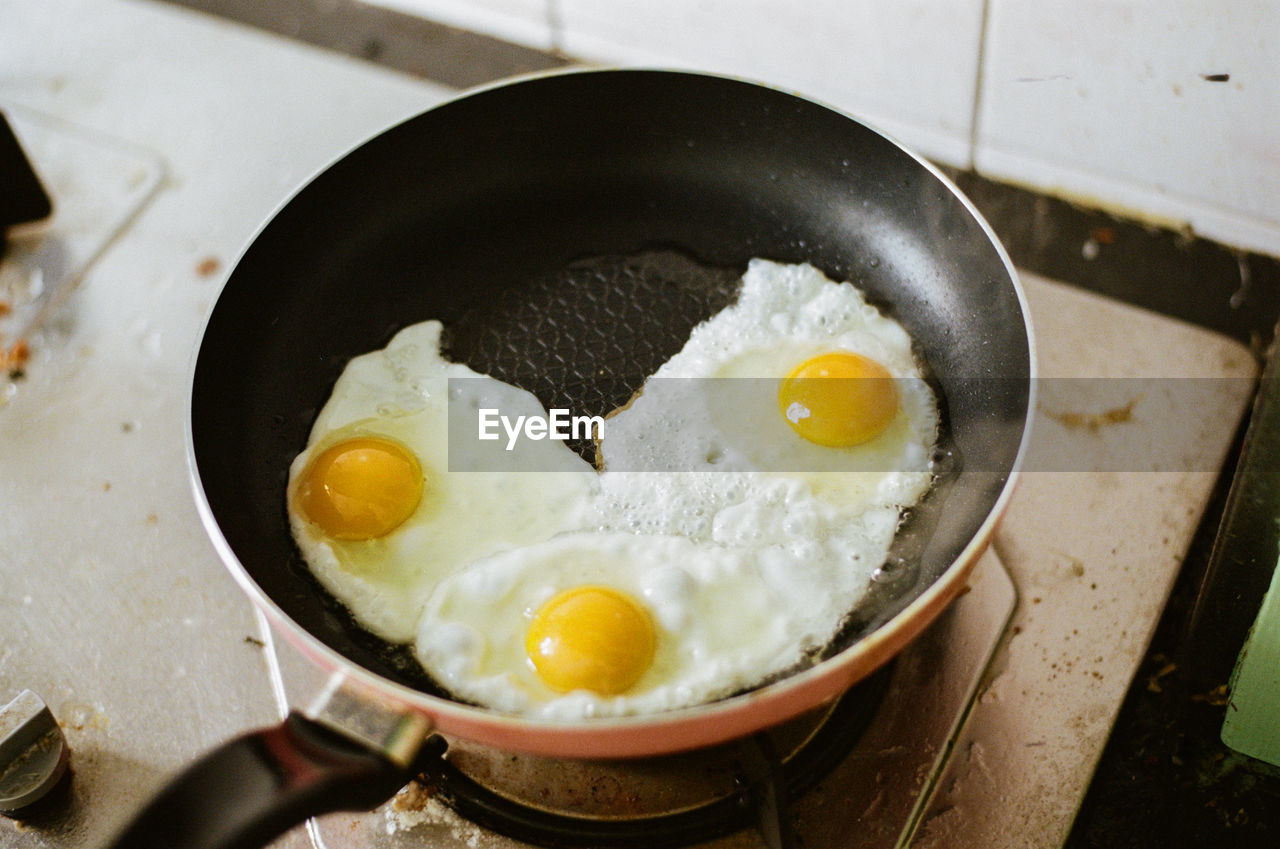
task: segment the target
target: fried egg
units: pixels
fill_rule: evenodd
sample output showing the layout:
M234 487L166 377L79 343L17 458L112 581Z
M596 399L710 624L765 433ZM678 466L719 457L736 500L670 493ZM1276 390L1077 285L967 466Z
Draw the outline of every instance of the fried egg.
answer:
M428 603L416 644L419 658L442 684L462 698L506 711L550 719L561 719L656 712L705 701L759 683L762 670L786 669L800 662L806 645L803 617L777 615L776 599L754 553L672 536L590 532L562 534L546 542L492 556L443 581Z
M557 441L524 441L509 452L502 443L448 438L450 409L498 408L515 414L541 415L542 407L533 395L441 358L439 350L441 323L431 321L404 328L384 349L350 360L312 427L307 447L291 463L287 500L292 533L313 574L365 629L393 643L411 642L426 598L443 578L494 552L540 542L564 530L580 528L593 514L598 478L590 465Z
M606 523L640 532L677 534L736 547L821 545L854 572L839 582L853 593L885 558L903 509L916 503L931 484L931 463L938 425L937 405L912 352L910 338L900 325L871 306L852 284L831 282L814 267L751 261L737 302L694 329L686 345L653 375L633 401L611 419L599 449ZM859 417L869 394L872 423L855 422L851 438L847 419ZM839 369L850 362L863 371L851 377ZM818 374L802 371L816 363ZM795 428L795 418L812 426Z

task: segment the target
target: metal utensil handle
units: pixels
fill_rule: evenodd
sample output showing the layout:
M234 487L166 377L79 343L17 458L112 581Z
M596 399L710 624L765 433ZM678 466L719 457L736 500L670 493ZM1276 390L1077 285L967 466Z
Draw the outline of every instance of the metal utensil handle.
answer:
M144 808L110 846L114 849L245 849L262 846L294 826L315 815L342 810L370 810L385 801L410 780L414 771L294 711L278 726L260 729L225 743L182 772Z

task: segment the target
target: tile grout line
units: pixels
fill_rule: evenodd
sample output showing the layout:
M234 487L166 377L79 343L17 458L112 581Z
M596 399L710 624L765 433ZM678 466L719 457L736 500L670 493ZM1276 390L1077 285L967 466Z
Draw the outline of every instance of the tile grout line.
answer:
M969 150L967 170L977 172L976 157L979 139L979 126L984 88L986 48L990 23L990 5L993 0L983 0L981 10L974 91L969 134Z
M562 13L559 0L546 0L546 21L549 31L549 51L557 55L563 53L564 35L564 29Z

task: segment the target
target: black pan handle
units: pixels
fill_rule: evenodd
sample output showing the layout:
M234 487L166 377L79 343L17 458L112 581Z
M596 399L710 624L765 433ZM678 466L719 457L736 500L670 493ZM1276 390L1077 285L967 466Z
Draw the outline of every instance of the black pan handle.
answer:
M293 711L280 725L255 731L223 744L186 769L155 797L110 845L112 849L245 849L260 847L311 816L342 810L370 810L388 799L413 778L415 770Z

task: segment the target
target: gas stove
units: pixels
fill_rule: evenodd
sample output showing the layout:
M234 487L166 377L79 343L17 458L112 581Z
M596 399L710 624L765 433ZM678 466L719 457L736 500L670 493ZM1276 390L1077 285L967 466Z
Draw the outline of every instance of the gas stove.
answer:
M5 17L0 36L0 97L59 206L72 210L52 154L72 149L106 160L71 182L99 206L93 233L67 233L73 259L56 277L76 280L45 322L25 372L1 406L0 545L0 703L29 688L47 702L70 744L72 780L62 803L20 823L0 819L0 847L100 846L177 768L236 732L274 722L289 705L307 705L318 688L312 669L272 635L219 563L193 509L184 457L187 369L220 279L260 222L305 178L363 138L450 95L440 87L178 9L135 2L52 0ZM540 834L505 835L508 824L473 812L460 789L472 778L489 791L553 814L615 814L606 803L644 797L646 815L671 811L672 787L698 785L677 804L774 796L803 845L942 846L1057 846L1068 830L1248 403L1256 370L1250 352L1225 337L1024 273L1042 375L1048 378L1210 377L1210 391L1190 410L1178 407L1173 437L1165 398L1133 398L1132 415L1109 420L1094 398L1056 399L1036 427L1085 451L1111 432L1171 439L1180 460L1164 471L1027 471L968 593L889 668L871 705L833 707L840 752L797 780L803 792L760 783L810 734L805 724L676 778L663 763L655 785L608 765L534 763L475 750L447 739L440 774L456 768L462 780L428 776L373 813L326 816L279 839L279 846L521 846ZM770 845L770 825L753 820L694 835L690 845Z

